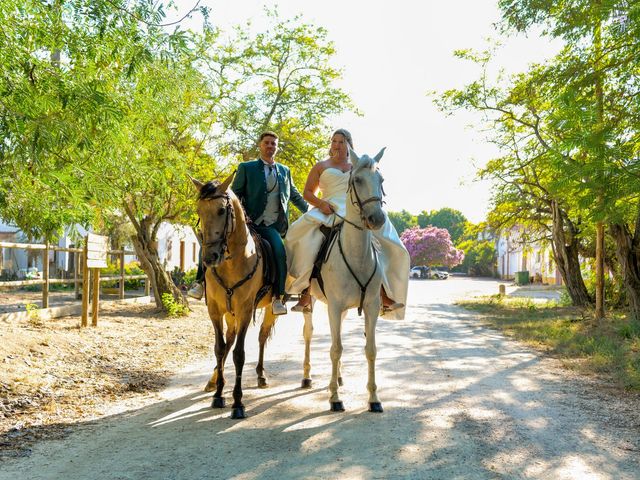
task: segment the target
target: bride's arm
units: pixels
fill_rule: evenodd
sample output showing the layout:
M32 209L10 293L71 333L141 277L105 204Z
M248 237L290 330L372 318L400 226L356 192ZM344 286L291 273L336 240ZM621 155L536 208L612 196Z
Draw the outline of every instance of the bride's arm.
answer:
M319 182L320 176L323 170L321 164L319 163L314 165L309 173L303 192L303 196L306 201L327 215L332 213L333 211L329 202L319 198L316 195L319 189Z

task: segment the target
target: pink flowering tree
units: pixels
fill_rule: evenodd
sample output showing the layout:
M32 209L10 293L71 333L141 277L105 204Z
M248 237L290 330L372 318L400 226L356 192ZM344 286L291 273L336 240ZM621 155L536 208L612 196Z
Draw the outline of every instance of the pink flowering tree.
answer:
M430 226L423 228L417 226L406 230L402 233L401 238L410 255L412 266L418 265L454 267L462 262L464 258L464 254L462 250L457 249L453 246L450 235L447 229Z

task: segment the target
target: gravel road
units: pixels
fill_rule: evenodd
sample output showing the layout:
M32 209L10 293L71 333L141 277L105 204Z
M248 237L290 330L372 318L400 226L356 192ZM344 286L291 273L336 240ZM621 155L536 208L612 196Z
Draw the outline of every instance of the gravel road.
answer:
M367 413L366 368L362 322L353 310L345 321L342 396L347 412L328 413L329 349L330 342L325 308L317 308L312 358L313 390L300 390L303 352L301 314L290 314L280 319L266 356L270 388L255 389L256 327L249 333L245 383L245 402L248 418L241 421L229 420L229 410L210 409L211 395L201 392L212 369L212 360L192 365L181 373L167 390L137 407L73 429L67 439L39 443L29 457L10 459L0 464L0 479L334 479L487 479L510 478L579 479L640 479L640 408L637 400L603 392L595 381L584 379L562 369L556 360L541 357L532 350L478 324L473 314L451 304L457 298L498 292L497 282L455 278L444 281L411 281L408 318L402 322L379 319L377 333L378 354L377 375L379 394L385 410L382 414Z

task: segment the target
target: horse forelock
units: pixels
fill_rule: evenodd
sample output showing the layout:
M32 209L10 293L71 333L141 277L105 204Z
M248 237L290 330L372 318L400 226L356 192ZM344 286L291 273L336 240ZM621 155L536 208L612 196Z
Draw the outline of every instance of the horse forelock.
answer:
M210 181L203 185L200 191L198 198L200 200L204 200L214 198L217 194L217 190L220 184L219 182Z
M376 166L376 162L372 158L365 154L360 157L360 158L358 163L356 167L357 170L368 168L372 170L374 170Z

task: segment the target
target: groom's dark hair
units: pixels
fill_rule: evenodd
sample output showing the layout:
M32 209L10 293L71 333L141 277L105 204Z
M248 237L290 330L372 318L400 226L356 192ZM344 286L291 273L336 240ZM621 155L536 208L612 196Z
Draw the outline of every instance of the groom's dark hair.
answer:
M267 137L268 136L276 138L274 139L279 139L278 135L275 132L271 131L266 131L262 133L259 138L259 142L261 142L263 138Z

